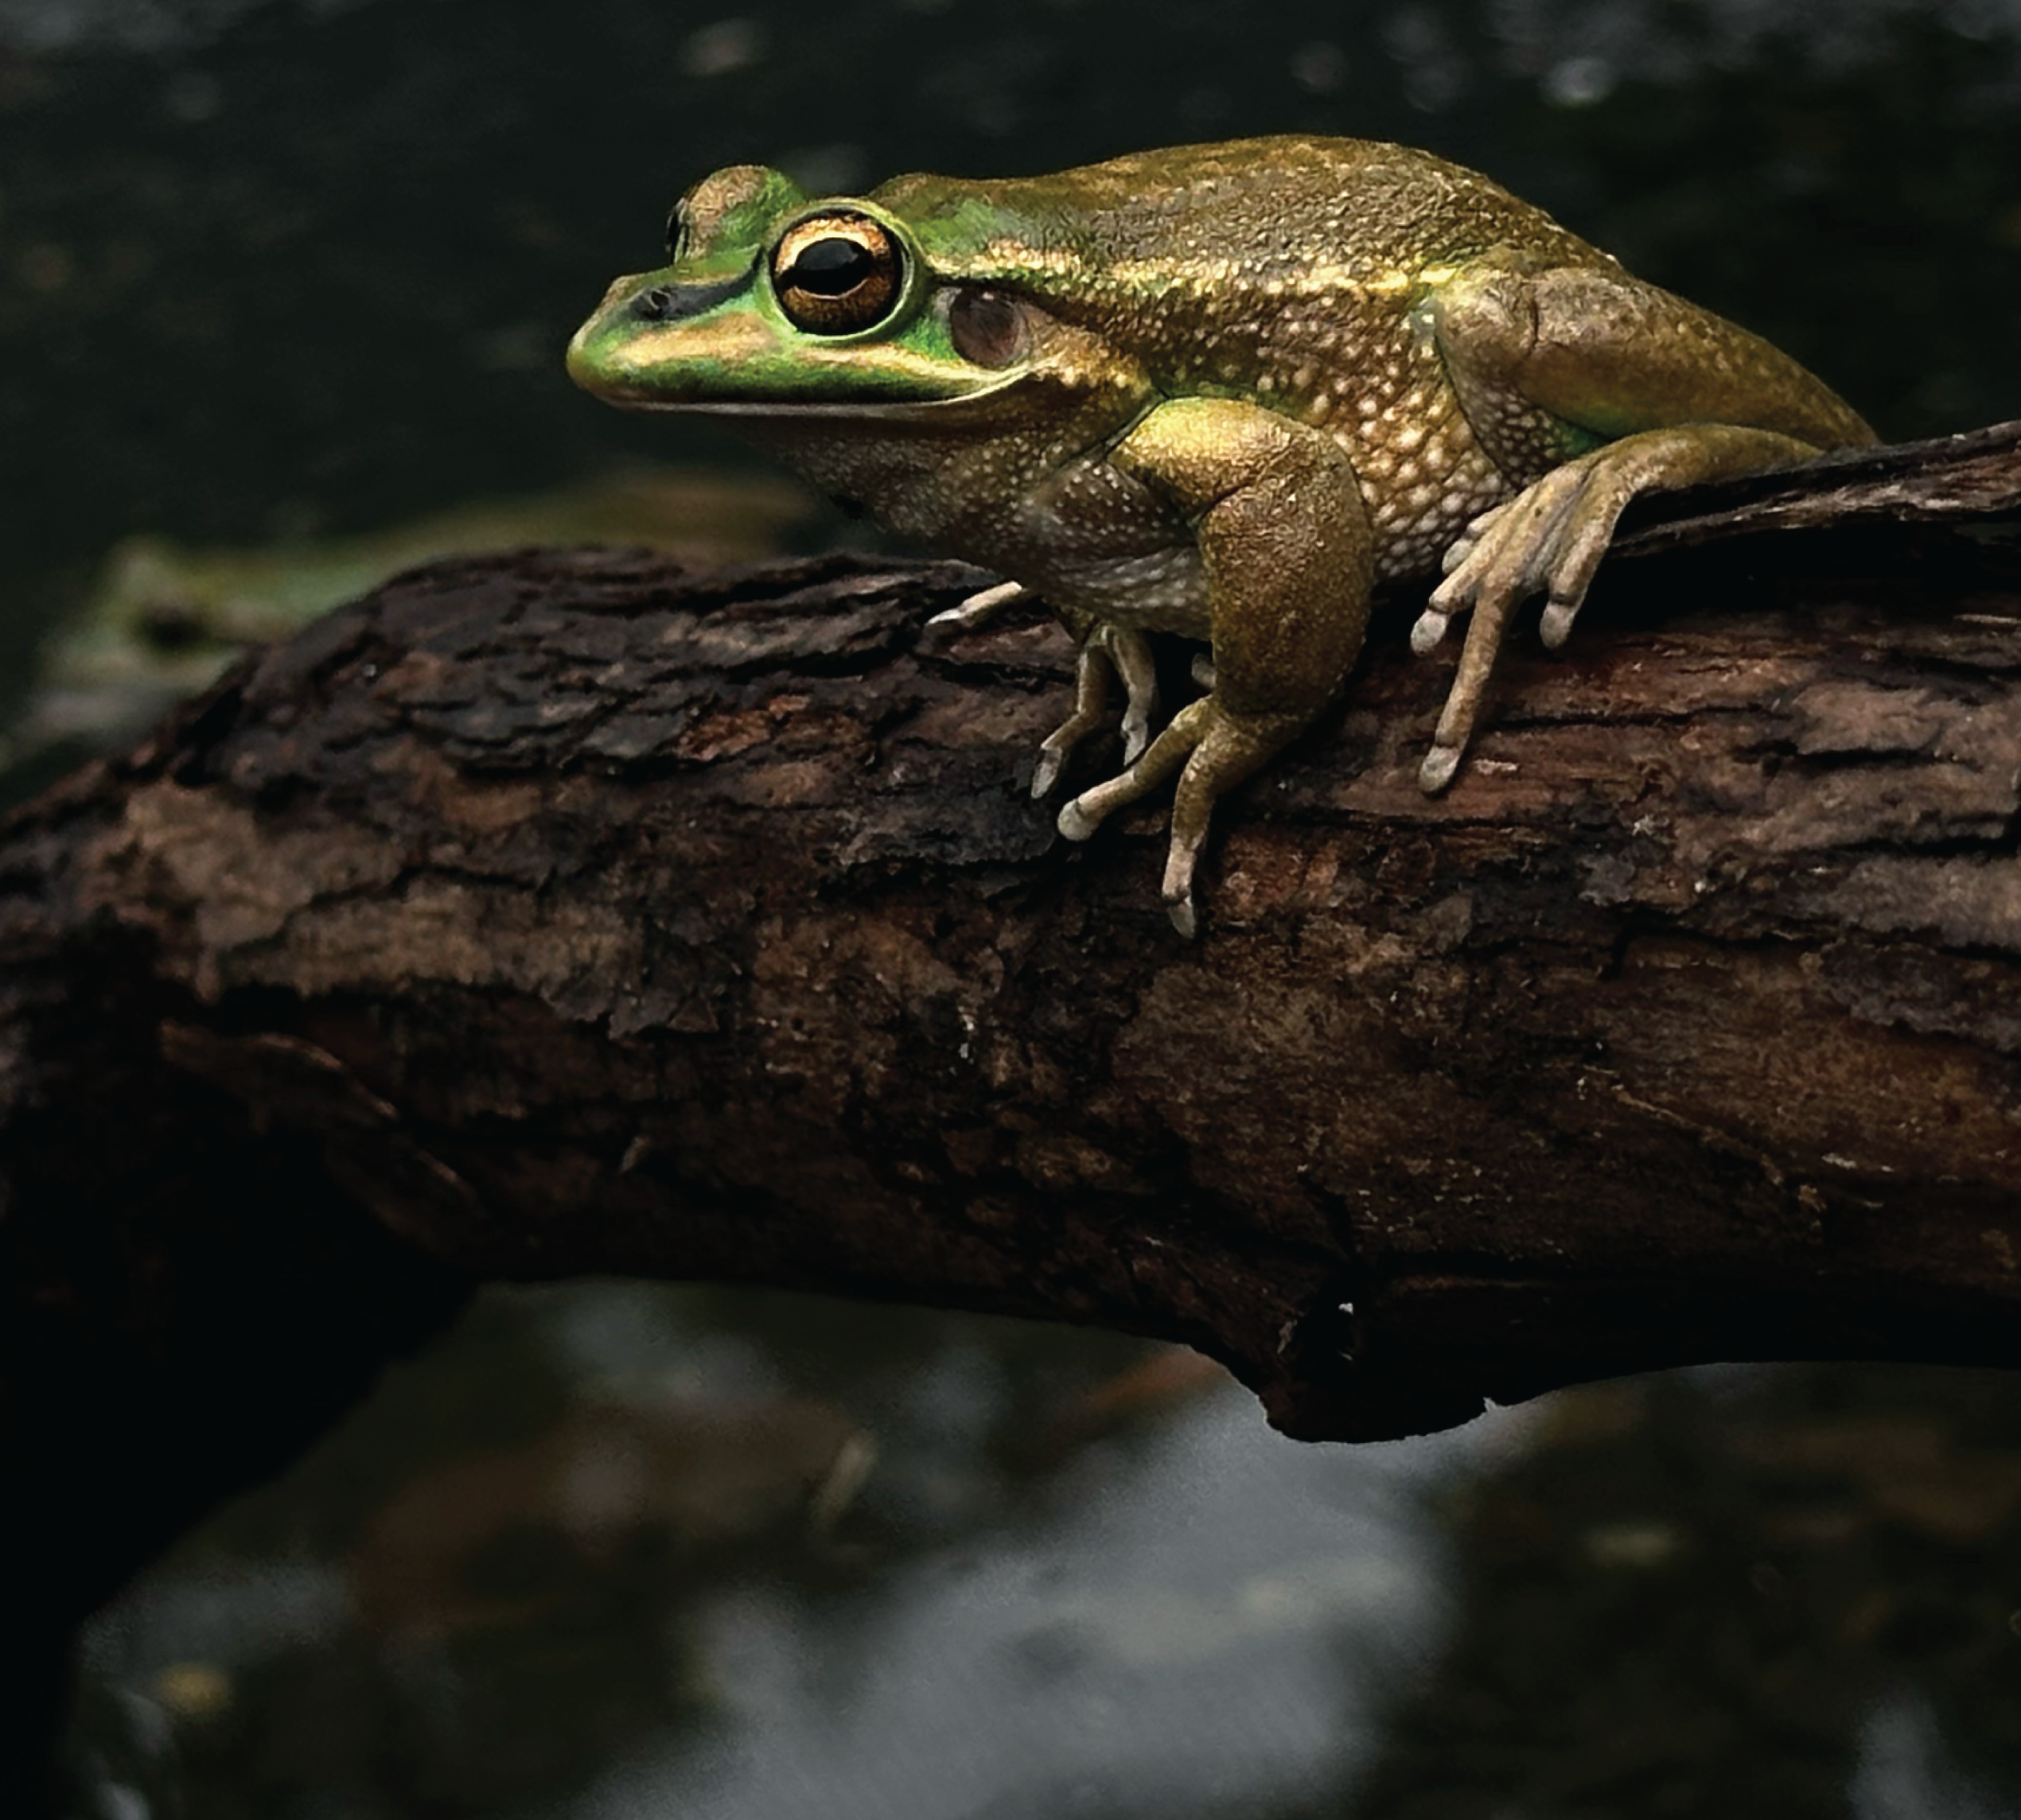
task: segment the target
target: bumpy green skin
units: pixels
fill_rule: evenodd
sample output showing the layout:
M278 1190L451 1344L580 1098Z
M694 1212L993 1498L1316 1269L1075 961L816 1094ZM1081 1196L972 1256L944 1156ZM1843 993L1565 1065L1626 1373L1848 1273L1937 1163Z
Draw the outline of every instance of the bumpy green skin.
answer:
M1192 875L1215 799L1296 736L1340 695L1359 650L1374 581L1447 569L1413 636L1427 650L1456 612L1473 612L1454 689L1421 778L1439 789L1458 765L1512 606L1545 591L1545 639L1561 642L1628 498L1872 439L1866 424L1818 381L1764 341L1650 285L1485 178L1423 153L1379 143L1281 137L1152 152L1045 177L976 182L913 174L856 199L810 200L776 171L738 166L707 178L683 200L675 263L616 283L569 349L577 382L621 405L731 414L821 487L922 543L994 568L1048 601L1083 643L1077 714L1046 745L1034 787L1049 788L1074 741L1100 721L1111 671L1127 683L1126 771L1065 806L1061 831L1084 838L1103 817L1179 772L1164 896L1177 924L1193 929ZM814 332L795 318L783 240L831 217L851 217L888 237L895 281L870 321ZM1147 632L1173 632L1212 643L1213 686L1151 740ZM996 589L958 616L973 624L1007 597Z

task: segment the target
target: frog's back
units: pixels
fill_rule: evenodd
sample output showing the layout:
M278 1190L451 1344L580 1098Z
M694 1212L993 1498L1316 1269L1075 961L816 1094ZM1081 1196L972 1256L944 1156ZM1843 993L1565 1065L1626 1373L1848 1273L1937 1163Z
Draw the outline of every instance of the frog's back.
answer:
M1420 150L1371 140L1279 136L1163 149L1041 177L973 181L918 175L894 179L875 196L915 224L937 267L952 277L1016 284L1025 277L1049 306L1155 349L1241 335L1228 318L1260 298L1322 305L1334 321L1366 305L1392 317L1402 314L1417 274L1494 245L1517 245L1559 264L1610 263L1606 256L1486 177Z

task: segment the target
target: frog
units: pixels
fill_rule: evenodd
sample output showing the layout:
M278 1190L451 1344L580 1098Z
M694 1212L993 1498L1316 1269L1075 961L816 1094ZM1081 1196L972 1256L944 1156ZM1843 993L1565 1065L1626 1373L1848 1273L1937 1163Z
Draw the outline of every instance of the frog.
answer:
M1518 606L1540 594L1544 645L1563 645L1627 503L1643 495L1785 465L1875 438L1855 410L1789 355L1725 319L1647 282L1488 177L1429 152L1372 140L1279 135L1150 150L1050 174L982 181L912 173L856 195L814 196L770 166L734 165L695 182L668 217L667 263L616 281L568 345L567 371L590 394L622 406L720 416L890 532L1003 578L936 619L971 628L1021 601L1049 605L1076 642L1073 711L1040 747L1030 788L1050 795L1082 741L1109 723L1121 686L1122 768L1067 799L1056 826L1072 842L1173 781L1162 900L1182 936L1198 931L1195 880L1217 803L1317 723L1346 693L1378 587L1435 577L1409 640L1424 655L1466 620L1451 686L1418 774L1427 793L1451 787L1480 724L1492 670ZM1155 637L1205 645L1198 694L1159 724Z

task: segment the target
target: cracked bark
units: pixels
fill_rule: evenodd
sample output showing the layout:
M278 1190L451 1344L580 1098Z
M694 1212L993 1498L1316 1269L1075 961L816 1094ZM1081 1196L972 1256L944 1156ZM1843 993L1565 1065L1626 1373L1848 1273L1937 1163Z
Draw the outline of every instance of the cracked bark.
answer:
M1492 722L1454 789L1427 800L1413 779L1449 671L1407 653L1408 609L1387 611L1345 707L1224 809L1196 945L1174 938L1158 901L1162 809L1067 848L1024 792L1038 739L1065 714L1072 653L1049 621L943 637L922 623L975 583L970 570L846 557L694 575L624 552L531 553L419 570L248 665L127 759L87 768L0 829L0 1240L6 1258L9 1462L45 1574L36 1608L60 1628L202 1507L303 1445L391 1352L432 1331L472 1280L605 1271L746 1280L1098 1323L1190 1341L1229 1363L1289 1432L1318 1439L1405 1434L1580 1379L1701 1359L1827 1356L2021 1363L2021 433L2011 426L1931 446L1853 455L1642 508L1564 659L1512 652Z

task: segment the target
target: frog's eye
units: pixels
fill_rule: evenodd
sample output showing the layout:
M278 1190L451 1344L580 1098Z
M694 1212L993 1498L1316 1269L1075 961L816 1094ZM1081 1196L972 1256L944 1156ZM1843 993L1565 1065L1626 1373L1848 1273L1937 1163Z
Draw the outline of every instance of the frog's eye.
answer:
M875 326L889 315L903 290L904 257L890 234L878 222L860 214L838 212L800 222L782 237L772 258L773 286L782 309L796 326L816 333L835 335L857 332Z

